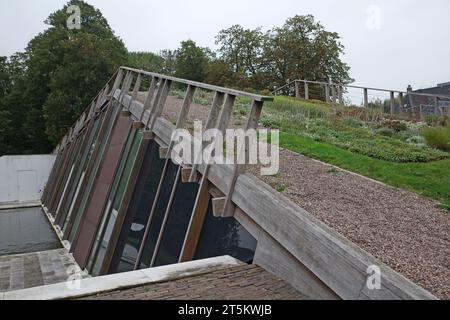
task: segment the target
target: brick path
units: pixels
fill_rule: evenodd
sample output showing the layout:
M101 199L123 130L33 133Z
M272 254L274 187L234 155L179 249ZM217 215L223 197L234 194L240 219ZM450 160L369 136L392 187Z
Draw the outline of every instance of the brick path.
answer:
M53 250L34 253L0 256L0 292L10 291L63 282L67 280L70 274L74 272L80 273L80 271L76 263L66 249Z
M94 300L98 299L105 300L170 300L174 299L187 300L300 300L309 299L304 295L302 295L285 282L261 268L254 265L241 265L239 266L217 270L201 275L183 278L166 282L140 286L123 290L119 290L82 298L85 299Z

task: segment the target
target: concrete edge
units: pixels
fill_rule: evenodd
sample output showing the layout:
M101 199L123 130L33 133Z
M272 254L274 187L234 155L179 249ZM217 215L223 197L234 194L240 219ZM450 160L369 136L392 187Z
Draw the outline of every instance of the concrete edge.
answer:
M37 201L26 202L20 203L21 202L13 203L0 203L0 210L7 210L25 208L30 208L37 207L41 206L41 202L39 200Z
M54 300L75 298L85 296L89 296L105 292L126 288L160 282L164 282L209 273L218 269L242 265L242 262L229 256L220 257L194 261L128 272L78 280L80 282L67 282L1 293L0 294L0 300Z
M63 240L63 234L60 228L55 224L55 220L46 207L41 203L40 205L43 211L46 216L47 220L49 221L51 225L53 230L58 238L61 244L64 248L70 252L70 244L67 240Z

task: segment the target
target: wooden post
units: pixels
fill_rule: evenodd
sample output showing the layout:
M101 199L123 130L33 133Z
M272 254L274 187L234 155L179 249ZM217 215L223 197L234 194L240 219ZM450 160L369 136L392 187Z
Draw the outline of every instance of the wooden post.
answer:
M212 127L217 127L217 123L220 111L223 104L225 95L220 92L216 92L214 97L208 117L205 126L203 130L205 131L214 128ZM194 162L189 180L189 182L193 182L197 180L197 174L198 164L201 159L204 146L207 143L202 143L200 154L193 156L196 156L195 162Z
M199 190L186 234L183 245L179 260L180 263L190 261L194 258L195 251L199 240L201 231L207 211L210 197L209 192L209 184L206 180L205 184L200 186Z
M343 88L342 86L338 86L338 95L339 103L340 105L344 105L343 96Z
M329 85L327 84L325 84L325 99L328 104L330 101L330 94Z
M144 103L144 107L143 109L139 120L142 121L143 118L145 113L148 109L150 109L154 94L155 94L156 90L157 80L159 80L155 77L152 77L152 78L147 94L147 96Z
M171 80L163 80L160 86L162 85L162 87L160 91L159 89L157 96L153 105L153 107L150 113L148 121L146 125L147 129L151 131L152 131L155 122L158 117L161 116L163 110L169 93L172 82Z
M363 89L364 93L364 107L367 108L369 107L368 90L367 88L366 88Z
M115 93L115 92L119 87L120 84L123 79L123 70L120 68L116 76L116 78L112 87L111 92L109 92L109 95L113 97Z
M336 96L336 90L335 85L332 84L331 87L332 103L335 104L336 104L337 101Z
M307 81L304 82L305 96L305 100L309 100L309 85Z
M390 92L390 114L393 115L395 110L395 94L394 92Z
M404 113L403 98L403 94L401 91L399 94L399 113L402 114Z
M294 81L295 85L295 96L296 98L300 98L300 91L299 84L297 80Z
M245 171L245 165L241 165L235 164L233 170L232 179L229 187L228 192L225 196L224 206L221 217L230 217L234 215L234 211L235 207L232 203L232 198L236 182L239 175ZM246 125L244 129L246 131L250 129L256 129L257 128L261 113L262 112L263 102L259 101L253 101L251 109ZM246 156L249 151L249 146L245 143L241 150L238 150L238 154L242 151Z
M435 97L435 114L437 115L441 114L442 116L442 112L440 112L439 103L439 97Z

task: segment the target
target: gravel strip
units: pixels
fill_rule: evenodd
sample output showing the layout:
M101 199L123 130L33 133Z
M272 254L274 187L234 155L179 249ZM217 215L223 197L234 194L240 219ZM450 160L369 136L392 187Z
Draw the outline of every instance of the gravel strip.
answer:
M436 208L437 202L409 192L390 187L380 183L311 159L287 150L280 150L280 173L275 177L259 177L269 185L284 184L286 188L283 193L298 205L395 270L432 293L442 299L450 299L450 216L441 210ZM258 176L257 168L249 168L250 172Z

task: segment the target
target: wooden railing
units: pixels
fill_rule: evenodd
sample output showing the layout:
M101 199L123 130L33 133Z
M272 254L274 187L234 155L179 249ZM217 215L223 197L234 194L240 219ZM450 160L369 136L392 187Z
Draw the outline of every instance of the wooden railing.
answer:
M369 108L371 104L370 95L375 93L388 95L384 100L390 101L389 110L388 114L410 115L416 117L422 117L428 114L439 115L450 114L450 106L445 102L450 102L450 96L421 93L410 91L410 92L388 89L384 89L329 82L325 82L305 80L294 80L281 87L274 90L271 94L278 95L290 95L307 100L313 99L322 100L330 104L348 106L359 104L354 101L346 101L344 96L351 89L360 90L360 100L363 102L358 106ZM426 110L432 110L425 113L423 105L431 106Z
M218 217L233 217L243 225L258 242L254 262L282 278L310 297L320 299L435 299L432 295L395 272L318 220L254 176L244 172L242 166L226 164L220 165L199 164L188 164L179 165L177 177L185 182L200 182L199 189L179 260L181 262L192 260L210 197L213 203L214 215ZM46 210L62 184L64 172L71 157L71 143L79 134L83 134L83 126L89 125L91 119L114 103L120 106L122 115L131 117L134 128L143 128L143 139L154 139L160 146L160 156L166 160L165 169L171 159L172 133L185 124L192 102L195 91L201 89L213 92L214 96L204 130L214 127L222 132L228 126L236 97L245 97L249 99L251 108L244 128L256 128L264 100L269 102L272 98L134 69L122 67L93 101L60 144L58 151L58 157L42 201ZM163 113L171 86L176 83L186 85L182 106L175 125L164 118ZM366 286L368 266L379 265L383 276L380 290L369 290ZM148 83L147 93L143 102L137 99L142 82ZM129 198L133 188L130 183L123 198ZM126 205L122 204L117 215L126 214ZM161 192L164 171L156 193ZM143 243L150 230L147 223ZM142 255L143 245L141 247L136 268ZM132 177L140 169L133 168ZM155 202L151 210L155 210Z

